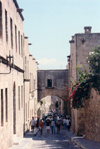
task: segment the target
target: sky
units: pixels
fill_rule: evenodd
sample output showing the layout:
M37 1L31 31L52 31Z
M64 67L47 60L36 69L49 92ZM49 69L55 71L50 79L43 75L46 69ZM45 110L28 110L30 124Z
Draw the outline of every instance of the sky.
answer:
M25 9L22 13L25 19L23 23L25 36L28 36L29 43L33 43L31 44L33 45L29 46L29 50L33 56L39 63L39 69L66 69L67 61L67 56L70 55L70 47L69 40L71 40L72 36L76 34L77 33L84 33L84 26L92 26L92 33L95 32L99 32L100 34L100 0L17 0L19 7Z

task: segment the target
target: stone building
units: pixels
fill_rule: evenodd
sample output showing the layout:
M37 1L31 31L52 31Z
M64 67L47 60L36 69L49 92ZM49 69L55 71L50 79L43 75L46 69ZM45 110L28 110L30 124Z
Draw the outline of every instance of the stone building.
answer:
M73 109L72 110L72 132L76 134L77 135L81 135L85 134L87 139L88 138L96 141L100 141L100 135L96 132L99 132L100 128L99 121L99 115L100 111L98 105L99 107L99 100L98 100L100 96L97 93L97 92L92 89L90 95L90 99L88 99L85 103L85 108ZM83 64L88 72L89 70L89 66L87 62L87 59L88 55L92 48L94 48L100 45L100 33L91 33L91 28L90 26L88 27L84 27L85 31L85 33L75 34L76 35L72 36L72 40L70 40L70 56L68 56L69 66L70 81L75 82L73 81L78 81L78 73L76 67L78 65L80 69L84 69L82 67Z
M79 66L80 69L82 69L83 64L87 70L89 70L89 66L87 62L87 58L89 53L92 49L92 48L96 48L95 47L100 45L100 33L91 33L91 31L92 27L88 26L86 27L84 27L85 32L83 33L78 33L71 37L73 38L69 41L70 43L70 56L68 58L70 62L70 70L69 68L70 72L69 71L70 75L70 79L73 83L73 81L77 81L78 79L78 75L77 71L76 66Z
M23 72L24 74L23 65L23 21L24 19L22 13L19 12L19 7L16 1L14 0L8 1L10 0L0 0L0 108L1 106L0 115L0 148L5 149L12 145L12 144L16 139L18 137L23 137L23 88Z
M24 62L23 60L24 66L24 127L25 133L28 129L29 131L30 125L30 121L32 118L32 116L37 116L37 106L36 108L37 102L37 77L38 63L34 57L33 57L29 51L29 46L28 37L24 36Z
M37 95L37 77L38 63L34 57L30 54L29 57L30 55L29 62L29 67L30 79L29 88L29 92L30 98L29 99L30 109L29 107L30 111L29 110L30 113L30 119L32 119L32 116L37 117L37 106L38 102Z
M65 104L64 103L65 101L68 97L68 71L66 68L65 70L61 69L62 70L38 70L37 74L38 80L38 101L39 101L44 98L48 96L53 96L51 97L55 96L63 100L61 102L62 107L61 105L61 111L62 109L61 113L64 113L64 107L63 105L65 105L66 112L69 113L69 105L65 103ZM50 100L50 104L52 100L50 98L49 102Z
M23 16L16 0L0 0L0 110L0 142L0 148L5 149L7 149L13 145L13 143L17 143L17 139L20 137L23 137L23 135L27 129L28 121L30 121L32 116L34 115L34 107L28 105L31 105L31 101L34 100L38 101L37 100L37 93L38 92L34 91L34 98L32 91L37 88L35 87L31 87L33 80L37 80L37 62L30 57L30 54L28 50L28 42L23 33L23 24L24 18ZM30 98L32 95L32 100ZM37 86L36 84L35 82L35 86ZM30 109L27 108L29 107Z

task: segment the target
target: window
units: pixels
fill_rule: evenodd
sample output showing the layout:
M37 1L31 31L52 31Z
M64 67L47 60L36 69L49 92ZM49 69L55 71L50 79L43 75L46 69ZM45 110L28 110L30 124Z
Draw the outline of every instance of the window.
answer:
M47 87L52 87L52 79L48 79L47 82Z
M20 31L18 31L18 37L19 49L19 56L20 54Z
M2 38L2 3L0 1L0 38Z
M29 92L31 92L31 72L30 75L30 81Z
M10 20L10 26L11 38L11 48L13 48L13 23L11 17Z
M1 89L1 126L3 126L4 118L4 108L3 95L3 89Z
M8 42L8 22L7 15L7 11L5 9L5 28L6 38L6 42Z
M16 53L17 51L17 26L15 24L15 41Z
M8 91L6 87L5 92L5 111L6 123L8 120Z
M18 108L20 111L20 86L18 86Z
M29 100L28 102L28 119L29 117Z
M26 104L26 122L27 120L27 102Z
M23 57L23 40L22 39L23 39L21 34L21 56Z
M21 106L23 109L23 86L21 86Z

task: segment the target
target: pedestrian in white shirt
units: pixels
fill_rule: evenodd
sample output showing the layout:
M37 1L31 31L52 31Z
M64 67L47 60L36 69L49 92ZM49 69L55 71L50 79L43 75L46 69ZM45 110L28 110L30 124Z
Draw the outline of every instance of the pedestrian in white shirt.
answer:
M70 128L70 118L68 117L66 121L67 129L69 132Z
M64 129L66 129L66 119L64 117L63 121Z
M51 122L51 128L52 134L55 134L55 121L53 117L53 120Z

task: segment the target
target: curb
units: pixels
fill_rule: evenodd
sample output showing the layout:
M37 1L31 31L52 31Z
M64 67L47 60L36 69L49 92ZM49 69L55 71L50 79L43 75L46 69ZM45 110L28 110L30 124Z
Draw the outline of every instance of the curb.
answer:
M79 147L83 149L88 149L84 147L84 146L74 139L75 138L70 137L71 141L78 145Z
M73 136L68 135L67 131L66 133L67 137L69 137L72 142L78 145L78 147L82 148L83 149L88 149L85 147L74 138L75 137L77 137L73 135ZM83 137L82 136L82 138L83 138Z

